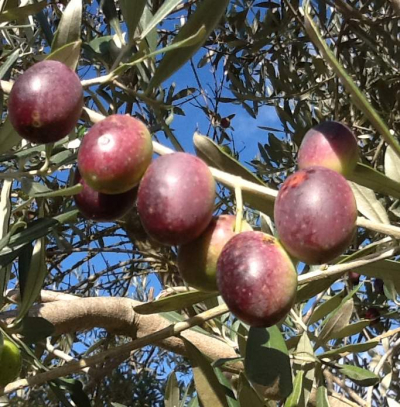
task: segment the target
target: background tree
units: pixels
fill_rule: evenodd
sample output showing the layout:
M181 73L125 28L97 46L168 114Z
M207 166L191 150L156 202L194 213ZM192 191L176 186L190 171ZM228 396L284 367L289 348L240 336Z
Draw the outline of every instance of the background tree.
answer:
M58 2L2 0L0 6L2 125L0 131L1 190L0 265L1 332L21 349L23 357L22 379L2 389L4 405L113 405L140 406L175 405L236 406L241 405L398 406L399 385L398 360L400 338L398 307L399 273L398 254L400 185L398 132L399 10L397 1L236 1L125 0L96 2L75 0ZM296 303L286 320L267 330L251 329L230 315L218 297L191 291L184 284L176 267L176 249L159 246L145 234L135 209L117 223L98 223L85 220L76 212L72 197L80 189L71 185L79 144L88 127L115 112L131 114L145 122L152 131L155 153L164 154L190 146L195 116L205 137L198 134L193 139L196 153L209 164L218 183L216 213L236 213L235 187L242 187L246 218L253 227L273 234L273 203L277 188L296 168L297 149L306 131L319 122L332 119L347 123L357 134L362 157L351 178L359 212L357 235L347 253L328 266L310 266L298 263L299 285ZM51 148L27 143L16 134L7 117L7 103L14 79L36 62L50 56L76 68L85 90L85 107L76 130ZM274 107L280 125L260 126L258 150L251 162L245 162L234 127L239 116L246 114L259 122L269 106ZM174 129L185 122L185 135Z

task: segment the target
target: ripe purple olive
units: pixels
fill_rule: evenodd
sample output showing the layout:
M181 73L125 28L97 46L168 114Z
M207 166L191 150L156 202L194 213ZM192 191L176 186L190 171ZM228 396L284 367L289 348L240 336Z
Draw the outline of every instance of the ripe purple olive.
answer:
M358 285L359 283L360 278L360 274L356 272L352 271L348 273L348 278L350 282L354 285Z
M88 185L95 190L107 194L118 194L129 191L137 185L151 162L153 152L151 136L147 128L141 121L126 115L112 115L95 124L83 138L78 154L78 165L80 173Z
M349 245L354 234L357 215L356 202L352 191L345 178L338 173L327 168L317 166L301 170L290 176L283 184L278 194L275 204L274 213L275 223L279 237L284 247L291 255L308 264L321 264L332 260L344 252Z
M117 220L127 213L133 206L135 202L137 194L137 188L134 188L124 193L111 195L101 193L94 190L83 180L78 170L75 172L75 183L82 183L83 188L79 194L74 195L74 200L77 207L83 216L94 221L109 222Z
M238 318L244 322L254 327L266 327L274 325L287 315L295 300L297 289L297 273L290 258L283 248L275 238L261 232L248 231L240 233L230 239L223 248L217 264L217 282L219 290L230 311Z
M368 308L365 315L365 318L371 320L370 325L374 325L379 321L380 317L380 313L378 309L374 308Z
M301 144L298 154L298 167L302 169L313 166L322 166L338 172L346 176L352 173L355 167L359 157L359 152L356 138L354 134L348 127L341 123L333 121L327 121L314 127L307 132Z
M83 91L79 78L69 67L58 61L47 60L35 64L17 78L9 97L8 106L9 117L13 126L20 136L31 142L38 143L45 143L56 142L70 133L78 121L82 111L83 103Z
M169 245L179 245L187 243L197 238L206 228L211 221L214 208L215 195L215 181L208 167L201 159L189 154L180 152L159 157L148 168L140 184L138 194L138 212L144 228L150 237L162 244Z
M203 291L218 291L216 279L217 263L220 253L227 242L236 234L235 229L236 216L230 215L220 215L212 220L205 231L196 239L179 247L177 260L178 264L178 268L182 277L188 285ZM246 222L242 220L242 231L246 231L252 230L251 226Z
M375 292L378 294L384 294L384 281L381 279L377 278L375 279L374 280L374 284L373 282Z

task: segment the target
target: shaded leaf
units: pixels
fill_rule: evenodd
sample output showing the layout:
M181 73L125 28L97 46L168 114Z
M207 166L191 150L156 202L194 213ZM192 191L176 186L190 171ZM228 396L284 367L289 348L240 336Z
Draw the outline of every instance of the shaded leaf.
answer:
M47 268L45 258L45 246L44 237L37 240L33 250L29 268L25 267L19 269L19 280L21 295L21 303L18 309L18 315L13 323L14 327L27 313L39 294L44 282L44 280L47 275Z
M265 403L261 399L258 394L251 385L244 374L241 372L239 377L238 388L238 399L241 406L246 406L246 405L254 407L263 407Z
M148 34L174 10L176 6L180 4L184 0L169 0L164 2L162 6L158 9L156 13L145 28L141 34L141 39L145 38Z
M287 399L284 405L284 407L299 407L299 404L302 392L303 382L304 371L300 370L295 377L293 391Z
M204 406L228 407L223 386L220 383L209 360L191 343L187 339L182 338L184 342L192 367L197 394Z
M25 343L35 343L48 337L52 335L55 331L55 326L47 320L43 318L39 317L29 317L25 316L12 331L23 336Z
M350 319L353 312L354 304L352 299L343 303L341 307L339 308L328 317L318 337L318 343L321 344L332 338L335 333L348 325Z
M290 395L293 389L291 368L287 348L281 333L277 327L275 326L266 329L250 327L249 336L247 342L245 364L245 372L249 380L254 384L258 384L265 387L263 391L265 398L283 399Z
M375 385L380 381L379 377L374 373L368 370L360 368L356 366L348 365L337 365L337 366L341 373L348 377L351 380L358 385L366 387Z
M343 291L330 298L326 301L316 308L309 320L309 324L312 324L318 321L323 318L338 307L341 303L343 299L344 295Z
M47 6L47 1L42 1L40 2L26 5L21 7L9 8L5 11L0 14L0 23L5 22L11 21L27 17L33 15L37 13Z
M1 65L0 70L0 80L4 78L4 77L7 73L12 67L19 57L20 55L20 49L16 49L8 56L5 62Z
M397 156L392 147L388 146L386 150L384 158L384 162L385 174L391 179L399 183L400 179L400 158Z
M7 152L13 147L14 147L20 143L22 139L18 134L12 125L8 117L7 117L3 124L1 125L0 130L0 154Z
M375 347L379 344L379 340L372 340L362 343L360 343L352 344L344 346L340 346L339 348L335 349L325 352L318 357L322 358L336 356L346 353L359 353L364 352Z
M180 395L179 386L178 382L176 378L175 372L172 372L168 377L165 393L165 407L178 407L180 402Z
M124 20L127 24L129 35L129 39L133 38L135 34L135 31L138 25L143 12L146 5L146 0L134 0L136 1L128 0L119 0L119 2Z
M82 42L80 40L65 45L57 49L49 54L46 58L46 60L55 60L63 63L73 70L75 70L77 66L79 61Z
M361 320L357 322L349 325L348 325L341 329L331 334L331 339L340 339L345 337L349 337L351 336L359 333L370 324L370 320Z
M149 84L148 90L150 91L161 84L189 60L192 55L198 50L218 23L225 11L229 3L229 0L220 0L216 3L215 0L203 0L197 7L195 11L184 25L180 29L178 35L174 38L173 43L177 43L195 34L202 28L204 28L202 35L198 42L188 47L174 49L166 54L162 59L156 70L156 71Z
M326 387L320 385L317 391L317 400L316 407L330 407L330 403L329 403L327 391Z
M51 50L52 52L68 44L74 43L80 40L81 35L82 13L82 0L71 0L68 4L64 11L53 39Z
M162 298L155 301L140 305L135 307L134 311L140 314L151 314L170 311L180 310L187 307L203 301L210 298L216 297L219 294L194 290L183 293L181 293Z

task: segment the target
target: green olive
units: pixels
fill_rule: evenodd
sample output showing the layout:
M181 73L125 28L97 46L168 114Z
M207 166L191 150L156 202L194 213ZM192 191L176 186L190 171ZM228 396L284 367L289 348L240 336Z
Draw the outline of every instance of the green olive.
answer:
M0 355L0 387L6 386L9 383L15 380L18 376L20 372L22 362L21 355L20 351L17 346L7 339L4 339L4 343Z

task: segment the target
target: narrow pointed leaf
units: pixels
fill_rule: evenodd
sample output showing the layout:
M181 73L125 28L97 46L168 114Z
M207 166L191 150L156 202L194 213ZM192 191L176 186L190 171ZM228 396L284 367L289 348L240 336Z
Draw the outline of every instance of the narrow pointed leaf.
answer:
M286 345L281 333L277 327L275 326L266 329L260 328L250 328L246 349L245 368L245 372L249 380L254 383L264 386L264 396L272 395L276 398L283 399L287 397L293 391L291 366Z
M361 320L357 322L346 326L341 329L336 331L331 334L331 339L340 339L346 337L351 337L351 336L359 333L368 326L370 325L370 320Z
M176 6L180 4L184 0L169 0L164 2L164 3L158 10L141 34L141 39L145 38L148 34L174 10Z
M319 356L321 359L324 358L336 357L337 356L348 353L359 353L364 352L375 347L379 344L379 340L373 340L366 342L362 343L358 343L344 346L340 346L339 348L330 350L330 351L325 352Z
M388 224L390 223L387 213L384 207L381 203L376 197L375 193L371 189L358 185L354 183L349 183L352 189L357 203L357 207L358 211L368 219L372 221Z
M20 49L16 49L8 56L6 60L0 67L0 80L1 80L18 59L20 55Z
M2 154L9 151L12 147L14 147L20 143L22 139L15 130L10 121L8 117L7 117L3 124L1 125L0 130L0 154Z
M372 168L362 163L357 163L355 170L349 178L352 181L358 184L373 190L377 193L382 193L382 194L391 196L395 198L400 199L400 179L395 180Z
M180 402L180 394L178 381L177 381L175 372L172 372L169 376L167 381L165 393L165 407L178 407Z
M246 406L246 405L254 407L264 407L264 401L260 398L258 394L251 385L244 374L240 373L238 385L238 399L241 406Z
M309 324L312 324L318 321L326 316L333 311L340 305L342 301L344 296L344 292L340 292L340 293L330 298L326 301L316 308L309 320Z
M80 41L81 35L82 13L82 0L71 0L68 4L63 13L62 17L60 21L52 43L51 50L54 51L68 44L74 43Z
M37 13L47 6L47 1L42 1L40 2L26 5L21 7L9 8L5 11L0 14L0 23L11 21L27 17L33 15Z
M346 376L355 383L361 386L367 387L372 386L376 384L380 381L379 377L374 373L368 370L360 368L356 366L348 365L338 365L340 372Z
M225 395L224 388L220 383L209 360L191 343L187 340L183 338L192 367L197 394L201 401L202 405L206 406L221 407L228 407Z
M329 398L328 400L328 395L326 387L320 385L317 391L317 400L316 407L330 407Z
M216 27L224 13L229 3L229 0L220 0L216 2L215 0L203 0L197 7L186 23L181 27L179 32L172 43L178 42L194 34L204 27L204 33L199 42L189 47L179 48L167 53L163 58L158 66L154 75L149 84L149 90L153 89L161 84L189 60L206 40L214 28Z
M15 326L27 313L39 294L44 282L44 280L47 275L47 270L45 258L45 245L44 238L42 238L37 240L33 250L29 268L19 269L19 279L21 294L21 302L16 319L13 323Z
M301 396L302 392L303 382L304 371L300 370L297 374L294 381L294 386L293 391L285 402L284 407L299 407L299 403Z
M152 314L156 313L180 310L187 307L203 301L210 298L216 297L219 294L194 290L169 296L155 301L140 305L134 308L134 311L140 314Z
M136 1L128 0L119 0L119 2L124 20L127 24L129 35L129 39L133 38L135 34L135 31L142 15L147 2L146 0L134 0Z
M63 63L69 67L73 70L75 70L78 64L80 56L82 41L79 40L74 42L67 44L58 48L47 56L46 59L51 60L56 60Z

